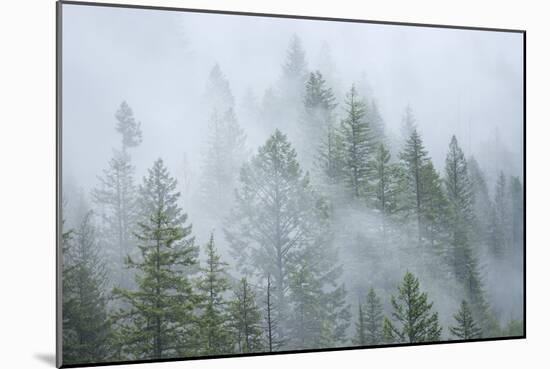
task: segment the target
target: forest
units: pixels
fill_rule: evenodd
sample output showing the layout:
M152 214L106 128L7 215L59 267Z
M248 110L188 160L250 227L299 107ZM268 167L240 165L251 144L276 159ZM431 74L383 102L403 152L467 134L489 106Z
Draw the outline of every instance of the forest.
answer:
M110 157L89 187L68 176L63 177L62 210L62 331L63 364L147 360L346 347L462 340L523 335L524 183L522 173L505 162L480 160L466 150L459 133L442 137L446 151L431 153L413 105L399 106L399 131L387 126L375 92L361 77L346 85L328 65L313 69L300 36L293 34L281 54L280 72L259 100L251 90L238 100L220 62L212 64L203 82L197 122L182 123L204 127L199 162L190 166L185 145L179 147L180 166L172 166L173 159L160 156L146 164L134 160L156 128L140 119L131 100L111 102L111 130L114 138ZM432 156L442 157L440 166Z

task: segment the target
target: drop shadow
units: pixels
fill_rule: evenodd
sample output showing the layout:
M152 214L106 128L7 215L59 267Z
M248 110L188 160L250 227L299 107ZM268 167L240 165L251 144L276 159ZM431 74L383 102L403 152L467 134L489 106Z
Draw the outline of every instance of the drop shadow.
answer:
M55 354L47 353L35 353L34 356L36 359L40 361L53 367L57 366L56 365L56 359Z

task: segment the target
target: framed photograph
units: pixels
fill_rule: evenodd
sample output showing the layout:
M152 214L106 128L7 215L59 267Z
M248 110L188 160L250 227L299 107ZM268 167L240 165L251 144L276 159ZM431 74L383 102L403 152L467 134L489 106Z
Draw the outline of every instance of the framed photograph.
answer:
M57 363L63 367L134 363L525 338L525 31L376 21L61 1L57 5L57 198Z

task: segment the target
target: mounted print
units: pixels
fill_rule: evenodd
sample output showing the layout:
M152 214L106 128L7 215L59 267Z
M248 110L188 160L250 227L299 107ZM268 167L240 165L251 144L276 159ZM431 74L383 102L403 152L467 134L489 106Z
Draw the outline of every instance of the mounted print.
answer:
M524 31L120 5L62 1L58 5L58 365L66 367L457 342L525 338L525 98Z

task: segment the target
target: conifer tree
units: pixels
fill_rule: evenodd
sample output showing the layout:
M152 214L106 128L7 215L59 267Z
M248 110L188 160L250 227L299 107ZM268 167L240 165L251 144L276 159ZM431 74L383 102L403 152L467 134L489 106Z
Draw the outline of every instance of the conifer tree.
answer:
M309 74L309 76L305 84L305 92L303 100L303 111L300 121L302 130L301 134L302 140L300 147L302 147L301 157L301 161L306 168L312 168L314 160L319 149L320 144L328 133L332 126L334 118L333 112L336 107L335 98L331 88L327 86L322 74L318 71Z
M212 232L209 241L206 245L206 266L200 269L202 273L198 284L199 290L203 296L202 313L200 316L200 335L201 339L200 352L205 355L215 355L231 353L233 347L232 336L232 332L230 324L230 318L227 311L228 307L226 302L224 296L229 289L229 282L227 277L226 268L228 264L222 261L215 248L214 237Z
M99 177L100 185L92 191L92 199L98 208L98 212L101 217L100 229L107 254L107 259L113 261L109 267L114 280L120 286L129 287L131 275L121 267L126 256L133 251L134 238L132 234L135 230L138 213L136 188L134 182L134 175L135 169L131 163L129 149L137 147L142 141L141 123L137 122L129 105L124 100L115 114L116 122L116 130L121 136L121 144L120 149L114 149L112 158L109 162L108 168L103 171L103 176Z
M414 131L418 131L415 117L411 106L407 105L405 109L402 117L401 130L401 134L403 145L407 142L412 135Z
M286 312L286 292L288 288L289 272L296 259L297 252L304 249L311 241L313 228L317 214L318 200L310 184L308 175L303 173L296 158L296 153L284 134L276 130L253 158L242 167L240 178L240 185L236 193L235 205L226 229L226 237L239 266L246 275L252 273L262 278L270 274L275 288L274 300L281 331L285 329L285 319L289 319ZM277 332L278 337L282 338L282 332Z
M424 146L421 138L417 131L414 129L411 135L406 142L403 152L399 155L403 169L404 181L404 186L403 190L406 195L405 203L401 204L401 208L414 217L417 224L417 233L419 244L422 236L423 226L423 213L426 190L425 188L426 184L425 175L427 172L425 168L431 161Z
M491 248L493 255L502 258L506 255L509 247L507 233L510 228L509 206L508 185L504 173L501 171L498 176L494 198L494 205L495 209L493 214L494 218L492 221L491 240L490 248Z
M465 340L469 340L473 339L480 338L482 331L477 325L473 317L468 304L464 299L461 303L459 311L453 316L455 320L457 325L450 328L451 334L458 339Z
M358 305L358 314L357 321L355 324L355 335L351 342L355 345L362 346L366 346L367 344L366 321L365 314L363 310L363 306L360 302Z
M373 172L372 179L375 190L374 206L386 217L396 211L397 203L397 187L398 175L396 166L391 163L391 155L383 143L380 143L376 149L373 161Z
M235 103L233 94L231 90L230 84L227 78L222 71L218 63L216 63L212 68L209 74L205 93L204 94L204 100L206 103L206 110L209 115L214 113L223 114L227 111L235 108Z
M255 301L256 296L252 288L249 284L246 278L242 278L237 287L234 293L234 299L231 303L231 314L237 345L237 351L240 353L245 353L260 352L264 350L264 346L262 340L261 313Z
M141 217L136 235L141 256L136 259L128 257L126 262L128 267L136 270L136 290L117 288L112 293L123 302L123 306L113 317L117 324L122 351L129 359L159 359L197 353L197 325L195 312L202 300L193 289L189 276L198 269L197 252L191 232L191 225L186 225L187 216L178 205L179 193L175 192L176 180L170 176L162 160L157 159L140 186L140 197Z
M470 176L470 180L472 184L472 188L474 200L473 209L476 221L474 224L474 232L473 236L475 241L480 244L488 247L490 240L491 220L493 217L494 207L489 192L485 176L478 163L474 157L470 157L468 161L468 169Z
M428 301L428 297L426 293L420 291L420 285L418 280L412 273L407 272L404 277L402 284L397 288L399 292L397 298L392 295L391 304L393 308L391 319L387 317L384 320L384 337L387 342L405 342L410 343L439 341L442 329L439 324L438 313L432 311L433 303Z
M109 345L110 333L110 327L107 315L107 297L105 293L106 276L104 263L98 243L96 231L92 221L92 213L87 211L76 229L64 232L62 236L63 248L63 299L62 303L63 317L63 364L70 364L100 362L109 359L111 352Z
M365 195L368 190L369 180L372 168L371 168L373 136L367 120L367 108L365 104L358 95L355 86L352 87L346 96L345 105L346 116L341 123L340 132L342 139L344 173L344 181L350 192L353 197L358 198Z
M344 161L343 140L336 127L330 125L327 130L319 148L318 162L317 166L321 176L321 181L325 186L325 192L331 194L337 190L336 186L340 184L344 177Z
M510 183L510 207L511 239L514 253L516 254L523 252L524 224L524 210L523 187L519 177L512 177Z
M201 182L202 205L209 215L210 219L217 220L225 218L233 202L233 193L231 189L235 188L238 178L239 168L246 159L247 154L245 146L246 136L243 130L238 123L234 111L230 109L221 114L214 110L211 116L208 141L203 164Z
M369 123L372 132L373 140L373 146L378 146L381 144L387 144L385 124L377 104L376 100L372 99L367 105L368 106L367 113L367 120Z
M365 304L365 308L364 315L365 313L366 344L369 345L376 345L382 343L383 339L383 325L383 310L381 302L379 298L372 287L368 292Z

